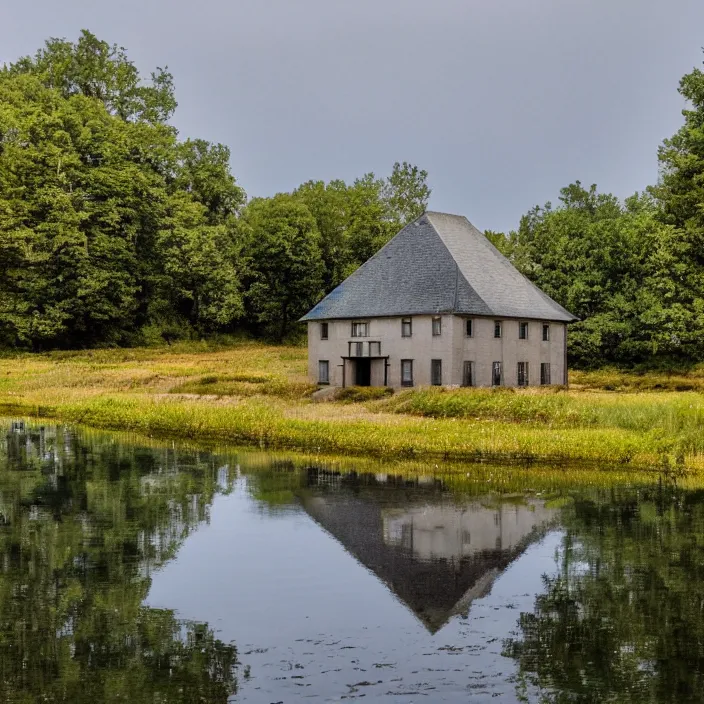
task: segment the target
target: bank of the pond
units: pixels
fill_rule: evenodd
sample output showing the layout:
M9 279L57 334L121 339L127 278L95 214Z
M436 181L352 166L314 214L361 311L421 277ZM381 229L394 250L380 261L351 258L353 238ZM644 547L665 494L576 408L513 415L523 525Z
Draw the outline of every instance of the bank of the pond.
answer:
M663 437L655 431L643 432L610 427L554 428L550 426L489 421L378 415L358 418L343 416L340 420L292 417L290 410L253 397L242 403L216 405L210 402L180 398L108 395L95 398L37 406L18 404L4 412L19 412L107 429L133 431L161 438L187 438L235 443L250 443L261 447L291 449L314 452L389 458L425 457L448 461L456 460L477 461L481 460L613 463L635 467L677 467L681 469L700 469L703 463L700 455L677 454L676 438Z
M91 426L13 414L9 416L0 416L0 434L17 433L37 434L41 431L77 437L98 447L129 447L168 452L170 464L184 457L216 457L219 466L234 469L243 475L274 475L278 478L269 488L279 492L300 484L301 478L312 471L326 477L325 482L332 485L349 480L407 488L433 486L447 490L458 496L488 496L492 494L521 497L527 493L540 496L545 500L560 501L576 489L629 487L672 486L694 490L704 488L704 472L657 471L620 464L571 463L567 465L540 462L510 463L493 462L439 461L422 457L412 458L360 456L257 448L250 445L235 445L223 442L184 438L160 438L132 431L99 429Z
M437 461L500 461L619 466L625 470L652 468L676 474L704 470L704 396L695 392L612 393L585 389L585 377L580 378L582 389L567 391L531 389L516 392L480 390L415 390L375 399L313 403L305 376L305 349L244 344L229 349L109 350L0 358L0 413L33 415L113 430L126 430L161 438L180 438L318 453L394 460L414 458Z

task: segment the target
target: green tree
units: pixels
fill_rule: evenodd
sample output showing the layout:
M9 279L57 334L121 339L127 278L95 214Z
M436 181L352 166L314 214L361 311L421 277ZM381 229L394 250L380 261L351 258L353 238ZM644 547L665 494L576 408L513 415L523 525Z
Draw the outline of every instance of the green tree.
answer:
M304 183L293 193L304 202L313 215L321 238L321 250L325 267L324 288L327 293L334 288L382 247L405 225L418 217L425 211L431 191L427 185L427 172L406 162L394 164L392 174L385 179L378 178L372 173L366 174L349 185L338 179L325 184L321 181Z
M182 191L169 197L164 218L157 236L155 250L161 265L163 287L157 297L157 301L169 300L169 308L182 316L194 330L202 334L230 328L245 314L238 265L240 261L240 247L233 224L227 225L208 225L206 209Z
M128 344L143 340L140 330L174 329L201 334L234 327L243 313L236 219L246 197L229 171L229 150L198 139L179 143L175 129L164 122L175 105L170 82L163 76L145 87L124 52L84 32L77 44L54 39L33 59L24 59L0 73L0 344L38 348Z
M346 275L350 274L372 256L392 238L400 228L400 223L389 218L389 209L384 197L385 182L371 172L358 179L349 187L349 219L347 239L349 252L349 261Z
M665 220L672 225L683 229L692 248L691 253L693 260L700 265L704 265L704 72L698 68L681 78L679 93L689 102L689 107L683 110L684 124L672 138L665 140L659 151L661 170L659 184L651 189L662 205Z
M342 282L351 270L351 255L349 241L349 232L351 212L350 190L343 180L334 180L326 184L321 181L310 181L302 184L293 194L304 203L315 219L317 229L320 234L320 247L324 266L323 287L327 293Z
M426 211L430 196L432 191L427 184L428 172L404 161L402 164L396 162L393 167L392 174L387 178L383 188L382 195L387 207L387 214L388 218L402 227L416 219Z
M324 267L320 246L320 236L314 218L306 206L293 195L280 194L268 199L253 199L243 213L244 247L248 271L246 300L252 318L266 333L282 339L289 333L297 319L308 311L322 296Z
M110 113L124 120L164 123L171 117L177 105L174 94L173 78L167 69L157 68L151 75L151 83L144 84L138 70L128 58L124 48L108 44L84 28L76 44L64 39L51 38L33 57L24 57L9 67L8 72L15 74L26 73L39 76L46 87L57 91L65 98L78 94L101 101Z
M34 76L0 76L0 256L0 327L3 338L13 344L40 346L73 344L79 334L88 344L103 340L117 342L136 309L137 278L135 250L130 241L131 218L144 217L152 206L143 196L153 194L147 174L135 164L129 164L128 173L115 173L112 165L130 137L131 126L111 119L101 104L79 95L66 99L41 86Z
M580 365L599 365L607 361L628 364L645 361L656 355L681 358L700 357L704 351L699 341L702 329L701 305L690 285L692 276L698 274L687 265L687 246L676 229L662 222L658 205L649 195L637 194L622 203L611 194L600 194L594 185L587 190L578 182L561 190L560 205L555 208L550 204L534 208L522 218L518 230L507 237L491 232L491 238L518 269L581 320L570 328L569 349L571 362Z
M178 160L171 188L189 194L192 198L205 207L206 219L209 224L232 224L232 219L239 214L246 200L245 192L237 183L230 171L230 151L226 146L219 144L214 145L202 139L188 139L177 147L176 154Z

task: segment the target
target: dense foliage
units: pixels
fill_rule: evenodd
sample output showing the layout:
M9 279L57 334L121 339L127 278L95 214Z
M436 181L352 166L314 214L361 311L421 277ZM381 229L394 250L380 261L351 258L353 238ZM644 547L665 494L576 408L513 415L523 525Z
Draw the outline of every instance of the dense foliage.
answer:
M341 180L305 182L291 193L247 201L231 172L228 147L198 139L181 139L169 121L176 107L172 75L159 67L145 81L122 48L108 45L85 30L76 43L52 38L34 57L26 57L0 70L0 346L39 349L154 343L240 330L281 339L297 329L296 319L379 249L399 228L425 211L430 195L426 172L408 163L396 163L387 179L369 173L349 184ZM696 69L681 80L680 92L689 102L683 127L660 147L661 178L655 187L622 201L576 182L561 191L559 204L532 208L510 234L486 233L526 276L581 319L571 330L569 350L572 365L633 364L660 360L665 364L704 360L704 73Z
M146 82L121 48L108 45L85 30L76 43L52 38L38 53L0 70L0 346L33 348L78 347L152 342L250 327L254 331L284 336L306 307L362 262L406 221L423 211L429 194L425 181L427 174L407 164L397 165L385 181L370 174L348 186L342 182L304 184L295 194L254 201L245 209L246 195L231 173L228 148L199 139L182 140L168 122L176 106L171 74L159 67Z
M672 139L666 140L659 152L661 175L658 185L621 202L612 195L598 193L595 185L587 189L577 182L561 190L559 207L535 207L521 219L519 229L505 236L500 233L488 233L492 240L524 274L581 319L571 328L569 349L572 364L595 367L610 361L628 365L659 359L668 364L704 360L704 163L704 73L696 69L681 80L680 91L693 108L684 111L685 124Z

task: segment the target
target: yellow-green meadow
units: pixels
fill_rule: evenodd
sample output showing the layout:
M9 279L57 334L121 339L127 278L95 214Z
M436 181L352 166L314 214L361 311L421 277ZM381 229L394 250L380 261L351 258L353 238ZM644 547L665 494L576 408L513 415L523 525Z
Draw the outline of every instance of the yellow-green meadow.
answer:
M273 346L245 342L225 347L192 344L153 349L149 348L14 355L0 358L0 409L3 413L39 416L101 428L132 431L151 436L297 450L309 453L402 460L417 459L447 463L471 461L534 462L626 470L655 469L681 474L704 469L704 395L695 390L682 391L660 390L674 386L699 389L700 372L660 377L609 371L573 374L571 388L531 388L519 390L455 389L415 389L389 394L349 393L339 400L317 403L310 398L315 388L306 379L306 349L295 346Z

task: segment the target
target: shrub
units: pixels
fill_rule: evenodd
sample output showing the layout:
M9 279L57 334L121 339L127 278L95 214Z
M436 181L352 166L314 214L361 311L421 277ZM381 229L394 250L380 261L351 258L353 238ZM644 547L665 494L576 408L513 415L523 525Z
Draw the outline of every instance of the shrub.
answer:
M352 386L339 389L335 395L335 400L347 402L362 402L380 399L393 395L394 391L391 387L362 387Z

